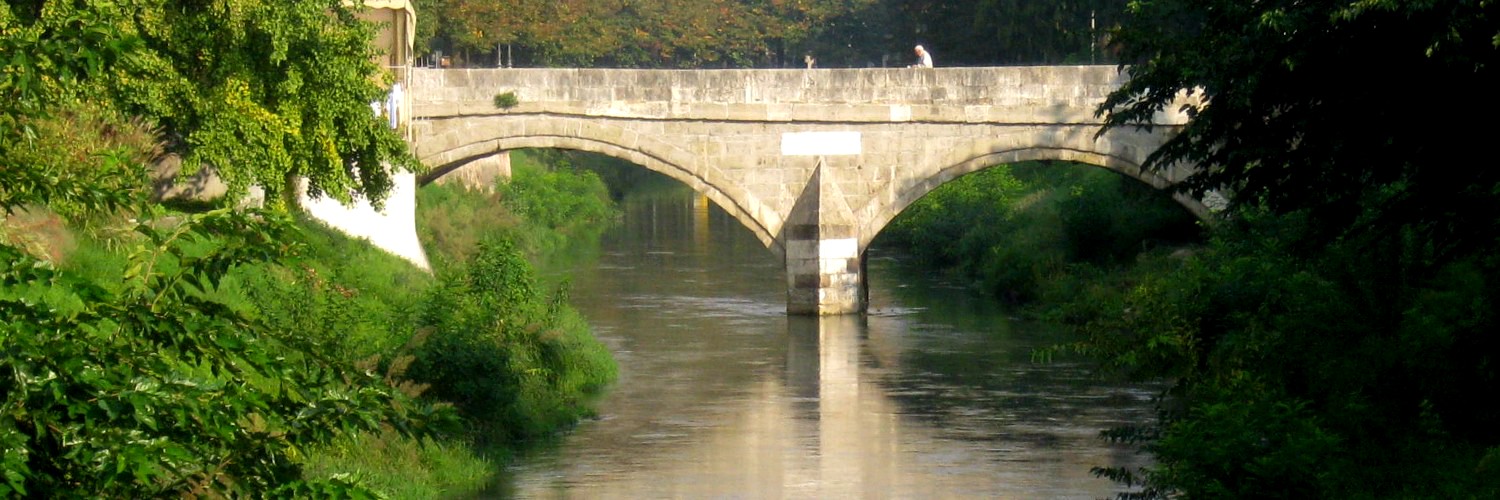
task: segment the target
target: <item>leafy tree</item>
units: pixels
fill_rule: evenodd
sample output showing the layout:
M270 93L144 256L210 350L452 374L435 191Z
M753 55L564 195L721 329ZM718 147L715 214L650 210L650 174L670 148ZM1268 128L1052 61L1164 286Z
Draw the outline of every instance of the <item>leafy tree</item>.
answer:
M395 170L416 168L402 140L372 117L367 104L381 96L372 44L373 27L355 18L352 8L336 0L305 2L245 2L226 0L186 3L157 0L134 0L123 2L24 2L15 9L0 5L0 40L14 62L8 66L0 90L15 98L8 108L25 114L68 99L85 99L112 104L127 113L151 117L165 129L172 150L182 153L189 172L202 164L215 167L237 195L254 185L265 187L273 205L289 198L293 179L307 177L309 192L347 201L357 192L379 203L391 186L390 170L375 167L388 163Z
M1201 167L1183 187L1198 195L1214 189L1231 193L1234 203L1265 203L1279 213L1308 208L1330 228L1325 238L1359 225L1380 233L1410 224L1447 250L1494 237L1499 206L1492 203L1500 178L1496 169L1471 167L1492 161L1476 146L1492 140L1486 127L1436 126L1462 123L1500 111L1500 22L1500 4L1473 1L1261 2L1161 0L1135 3L1127 23L1114 35L1132 78L1101 106L1111 128L1145 123L1184 91L1202 100L1184 109L1194 118L1180 133L1149 158L1148 167L1158 169L1181 161ZM1363 205L1380 207L1372 220L1361 219Z
M884 64L906 64L906 59L889 60L889 54L899 52L904 54L912 50L906 39L897 40L895 27L902 25L902 19L888 2L878 1L849 2L846 7L839 4L825 6L790 29L788 34L782 37L781 59L784 66L798 66L803 55L814 56L818 67L878 67Z
M990 43L961 45L960 48L977 48L972 56L975 60L1017 64L1104 63L1112 60L1101 45L1102 38L1123 13L1126 3L1118 0L1085 0L1038 2L1011 0L981 0L975 8L973 27L976 35Z
M1044 2L1032 2L1012 0L975 0L963 2L928 0L888 0L882 3L889 5L901 22L895 23L895 31L901 42L896 48L903 58L908 58L913 44L920 43L933 51L940 65L963 66L1006 64L1051 64L1105 62L1111 59L1096 46L1123 12L1127 2L1120 0L1059 0Z
M1440 267L1417 264L1432 258L1431 249L1408 231L1394 241L1350 240L1334 243L1312 256L1301 249L1317 226L1306 214L1276 215L1246 208L1238 220L1216 226L1214 240L1176 270L1137 278L1107 307L1083 321L1088 340L1076 347L1098 359L1104 371L1147 380L1166 379L1172 388L1159 400L1159 421L1112 430L1110 437L1139 444L1153 455L1154 464L1142 471L1102 470L1107 476L1144 488L1128 497L1490 498L1500 492L1493 465L1500 452L1500 436L1492 424L1500 415L1495 399L1474 396L1500 390L1495 363L1500 344L1494 339L1497 261L1492 255L1472 255Z
M1181 188L1198 196L1217 189L1233 202L1211 244L1176 272L1135 282L1111 311L1088 320L1089 341L1078 346L1112 369L1141 378L1166 378L1176 383L1160 402L1161 420L1152 425L1116 431L1115 438L1142 443L1158 462L1144 471L1107 470L1104 474L1144 489L1123 496L1485 498L1500 494L1495 465L1500 462L1500 404L1481 395L1500 391L1500 351L1494 305L1499 297L1500 179L1481 150L1471 147L1489 138L1484 128L1436 126L1500 111L1496 65L1500 59L1500 5L1472 1L1266 2L1160 0L1135 2L1122 28L1114 33L1131 78L1100 107L1110 127L1142 126L1185 93L1198 101L1183 107L1192 120L1147 162L1150 169L1186 162L1200 168ZM1431 96L1454 96L1455 103L1428 101Z
M801 54L793 54L788 62L784 52L815 35L828 20L857 10L875 0L842 1L826 0L792 2L776 1L595 0L482 2L474 0L448 0L433 3L434 12L418 21L435 23L436 42L452 51L490 52L500 44L515 44L523 59L541 65L647 67L774 66L789 62L800 64Z
M51 107L77 100L76 90L84 81L104 75L139 45L138 40L122 34L109 23L110 12L52 9L43 20L27 26L18 25L9 5L0 3L0 52L9 59L0 74L0 154L0 208L8 213L25 205L53 201L75 205L82 211L99 211L117 208L131 202L127 191L89 189L96 184L117 185L121 179L134 180L120 161L103 161L95 168L68 168L70 159L35 149L38 121L45 118ZM24 13L38 15L42 6L23 4L17 7Z
M1109 27L1117 23L1127 3L1121 0L1077 0L1023 3L1011 0L975 0L955 3L926 0L717 0L708 2L677 0L598 0L481 2L474 0L423 0L420 33L434 32L434 46L448 52L492 53L501 43L525 64L549 66L660 67L801 67L804 54L817 58L819 67L901 66L908 63L913 44L923 43L936 50L942 65L1091 63L1113 60L1101 45Z

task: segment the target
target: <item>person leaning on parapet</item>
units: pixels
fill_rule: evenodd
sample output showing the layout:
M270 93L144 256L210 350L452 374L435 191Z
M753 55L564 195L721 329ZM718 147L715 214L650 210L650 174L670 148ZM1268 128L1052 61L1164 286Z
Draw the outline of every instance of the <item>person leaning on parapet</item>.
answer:
M908 66L914 68L933 68L933 62L930 54L921 45L917 45L914 50L918 60L916 64Z

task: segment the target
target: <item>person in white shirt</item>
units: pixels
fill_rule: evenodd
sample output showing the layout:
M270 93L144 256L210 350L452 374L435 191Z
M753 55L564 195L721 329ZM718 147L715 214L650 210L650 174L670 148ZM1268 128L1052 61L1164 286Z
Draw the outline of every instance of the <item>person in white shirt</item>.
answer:
M910 67L921 68L933 68L933 62L930 54L921 45L917 45L914 50L918 58L918 63Z

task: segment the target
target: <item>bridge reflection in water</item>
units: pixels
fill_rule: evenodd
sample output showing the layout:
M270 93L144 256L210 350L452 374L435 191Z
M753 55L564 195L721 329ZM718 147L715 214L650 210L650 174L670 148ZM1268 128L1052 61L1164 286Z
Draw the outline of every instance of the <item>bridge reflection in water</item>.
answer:
M621 379L602 403L600 420L583 423L556 448L523 458L493 496L545 498L1091 498L1110 496L1117 486L1090 475L1089 467L1140 464L1139 456L1098 440L1098 430L1148 416L1147 390L1098 384L1074 364L1031 364L1029 350L1058 340L1041 328L1012 322L986 298L932 281L929 276L903 274L896 260L876 254L870 260L872 314L827 317L787 316L782 308L780 264L720 210L689 193L681 198L660 198L628 208L622 229L606 237L602 256L573 270L573 299L621 362Z

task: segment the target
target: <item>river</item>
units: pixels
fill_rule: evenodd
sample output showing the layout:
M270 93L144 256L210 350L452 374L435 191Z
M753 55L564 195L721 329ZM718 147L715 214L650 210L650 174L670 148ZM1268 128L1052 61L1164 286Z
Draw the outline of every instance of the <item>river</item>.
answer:
M786 315L784 267L747 230L704 198L679 185L626 198L622 224L603 235L600 246L567 265L574 303L617 357L621 377L599 403L599 417L581 424L556 444L521 456L489 495L501 498L1097 498L1114 496L1121 486L1090 474L1091 466L1144 466L1146 457L1098 438L1102 429L1150 418L1150 389L1095 381L1077 361L1033 362L1032 350L1066 340L1053 327L1014 319L995 302L903 262L899 255L875 247L867 253L870 314L820 318Z

